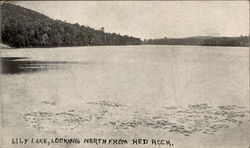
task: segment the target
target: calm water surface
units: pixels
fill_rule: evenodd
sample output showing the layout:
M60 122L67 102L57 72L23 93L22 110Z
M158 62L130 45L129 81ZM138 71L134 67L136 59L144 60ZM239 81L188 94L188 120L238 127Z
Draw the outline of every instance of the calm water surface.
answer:
M3 124L8 134L4 136L7 141L12 135L36 135L55 136L75 135L90 136L125 138L134 138L143 137L154 138L161 137L172 138L177 147L192 139L194 143L189 143L190 147L209 147L204 139L215 141L213 147L218 147L227 143L227 147L236 147L240 145L248 146L249 131L245 130L249 123L249 49L240 47L171 46L106 46L104 47L46 48L6 50L1 50L1 62L2 66L1 83L1 91L4 116ZM194 145L196 141L202 145ZM180 136L184 142L180 143ZM28 133L22 133L25 129Z

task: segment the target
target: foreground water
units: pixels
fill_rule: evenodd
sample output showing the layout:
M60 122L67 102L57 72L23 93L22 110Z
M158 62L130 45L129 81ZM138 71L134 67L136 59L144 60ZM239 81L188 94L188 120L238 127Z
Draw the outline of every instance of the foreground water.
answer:
M249 52L248 48L234 47L176 46L107 46L101 47L48 48L32 49L1 50L1 62L2 66L1 87L2 111L4 115L2 119L3 142L6 147L18 147L10 143L13 138L26 137L62 137L131 139L135 138L160 139L171 139L175 147L233 147L248 147L250 135L249 130ZM81 147L87 145L70 145L56 144L51 147ZM17 145L21 147L45 147L42 145ZM120 145L120 147L138 147L138 145ZM105 147L117 147L117 145L101 145ZM94 143L87 146L98 147ZM155 145L144 145L143 147L151 147Z

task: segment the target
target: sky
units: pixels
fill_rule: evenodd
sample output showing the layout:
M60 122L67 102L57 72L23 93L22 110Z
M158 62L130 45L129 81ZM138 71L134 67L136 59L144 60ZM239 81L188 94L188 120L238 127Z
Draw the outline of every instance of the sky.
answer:
M195 36L232 36L249 35L249 1L98 1L100 2L94 1L20 1L15 3L24 7L37 11L50 17L51 18L87 26L97 29L104 27L106 32L113 32L136 37L143 39L168 37L169 38L177 38Z

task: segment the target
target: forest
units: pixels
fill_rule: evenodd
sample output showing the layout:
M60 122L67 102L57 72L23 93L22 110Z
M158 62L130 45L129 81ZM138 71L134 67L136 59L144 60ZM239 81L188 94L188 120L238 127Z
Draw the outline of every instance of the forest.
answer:
M249 47L250 45L250 40L249 36L231 37L213 37L205 36L202 36L198 37L180 38L167 38L167 37L159 39L153 39L145 40L144 39L143 44L164 45L190 45L209 46L242 46Z
M52 19L40 13L20 6L5 2L1 6L1 35L0 42L11 47L19 48L22 47L49 47L72 46L93 46L116 45L139 45L143 44L162 45L188 45L211 46L250 46L250 40L249 36L229 37L218 37L202 36L198 37L178 38L170 38L150 39L142 41L140 40L142 39L124 35L113 33L106 33L104 27L102 27L98 30L96 30L87 26L77 24L72 24L65 21L57 20Z
M42 14L29 9L24 8L20 6L8 3L3 3L1 6L1 15L2 19L1 24L1 42L12 47L18 48L23 47L47 47L70 46L76 46L111 45L138 45L142 43L140 38L137 38L125 35L123 36L119 34L113 33L108 33L104 32L104 27L101 27L100 30L96 30L87 26L77 24L72 24L64 21L52 19Z

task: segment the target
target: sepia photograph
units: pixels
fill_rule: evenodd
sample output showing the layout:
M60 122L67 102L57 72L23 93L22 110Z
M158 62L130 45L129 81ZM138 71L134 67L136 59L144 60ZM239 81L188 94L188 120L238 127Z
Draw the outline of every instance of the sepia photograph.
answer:
M250 148L249 67L249 51L250 47L249 26L249 0L235 1L177 1L168 1L0 1L0 123L0 148L149 148Z

